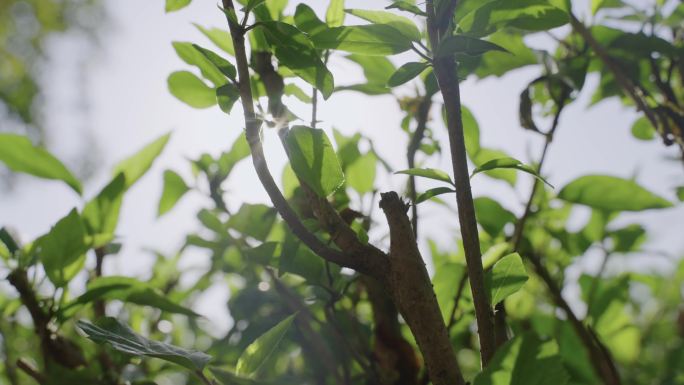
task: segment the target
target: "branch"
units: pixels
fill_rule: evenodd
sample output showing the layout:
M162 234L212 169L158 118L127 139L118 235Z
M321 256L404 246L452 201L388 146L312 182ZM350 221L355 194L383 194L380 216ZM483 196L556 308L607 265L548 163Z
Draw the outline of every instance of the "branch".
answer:
M459 81L457 74L457 66L453 57L434 58L433 69L437 77L447 114L447 124L454 177L456 186L456 195L461 233L475 310L481 349L481 356L482 366L485 367L494 355L496 348L493 315L485 287L478 232L467 164L462 121ZM440 30L436 22L433 0L427 0L426 4L428 28L428 32L433 49L439 46L440 40Z
M44 375L37 370L32 364L23 359L18 359L16 365L20 369L33 379L38 383L42 385L47 383L47 380Z
M347 253L330 248L322 242L304 226L279 189L273 178L267 165L260 136L261 121L256 116L253 103L253 94L251 89L248 63L245 48L245 33L243 28L233 22L228 15L233 15L236 21L235 8L232 0L222 0L231 36L235 49L239 82L239 92L242 103L246 127L246 137L250 147L253 164L259 179L275 208L294 234L308 247L315 253L330 262L362 272L369 273L367 264L361 259Z
M390 230L390 270L386 281L397 307L409 326L423 355L433 385L444 385L465 384L438 304L423 260L412 232L410 222L406 214L408 207L395 192L381 193L380 206L386 216Z
M432 105L432 101L430 96L427 95L422 98L417 111L416 118L417 124L416 129L411 138L407 148L407 162L409 168L415 168L415 160L416 154L424 137L430 109ZM415 178L416 177L410 174L409 179L410 198L413 203L411 206L412 212L411 220L413 229L414 237L418 238L418 213L416 201L417 197Z

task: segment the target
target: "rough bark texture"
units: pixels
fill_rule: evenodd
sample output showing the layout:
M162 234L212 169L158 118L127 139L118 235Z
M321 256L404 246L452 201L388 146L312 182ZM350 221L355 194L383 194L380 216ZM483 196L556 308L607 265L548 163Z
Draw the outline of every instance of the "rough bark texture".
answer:
M382 193L380 205L386 216L390 229L391 238L389 272L386 283L401 314L411 329L424 357L431 381L435 385L451 385L464 383L446 327L423 260L416 243L407 214L408 207L395 192Z

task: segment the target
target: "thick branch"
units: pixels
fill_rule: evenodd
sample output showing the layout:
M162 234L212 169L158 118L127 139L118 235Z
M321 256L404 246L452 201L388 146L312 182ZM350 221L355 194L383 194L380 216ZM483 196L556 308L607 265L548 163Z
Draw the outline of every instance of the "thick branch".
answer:
M363 259L354 256L328 247L305 227L285 198L275 182L268 168L263 150L260 134L261 121L256 116L253 103L253 94L251 89L248 63L245 48L245 30L239 25L231 21L231 16L226 16L235 50L239 83L239 92L242 103L246 127L246 137L250 147L254 167L260 181L276 209L294 234L315 253L332 263L366 273L371 273ZM227 15L233 15L237 21L233 0L222 0Z
M447 125L455 184L460 226L468 272L476 315L481 349L481 357L483 368L491 360L496 349L493 316L485 287L478 232L467 164L462 120L459 81L457 75L457 67L454 57L448 57L434 58L434 70L443 97L447 115ZM432 0L427 0L426 5L428 16L428 31L433 49L439 46L439 31L435 21L434 5Z
M424 357L431 381L435 385L451 385L464 383L452 345L423 260L412 232L410 223L406 213L408 208L395 192L382 193L380 205L386 216L390 229L390 270L386 280L398 309L409 326Z

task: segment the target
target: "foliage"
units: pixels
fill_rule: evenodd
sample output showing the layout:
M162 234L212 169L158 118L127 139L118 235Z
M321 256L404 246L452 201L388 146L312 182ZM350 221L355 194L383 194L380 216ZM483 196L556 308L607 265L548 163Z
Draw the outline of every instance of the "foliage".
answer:
M684 379L681 301L684 261L671 258L671 271L659 272L650 268L612 273L605 266L644 252L643 244L653 236L638 223L625 224L626 212L670 209L676 204L639 182L610 175L583 175L556 190L542 167L562 114L584 88L590 72L601 77L593 102L615 97L644 114L630 129L636 138L649 141L658 135L668 144L682 145L682 67L683 5L661 0L644 10L621 1L592 1L590 26L579 20L570 1L527 0L392 2L384 9L345 9L343 0L330 0L325 13L283 0L223 1L219 11L226 15L226 29L196 27L209 42L172 42L177 55L188 67L168 75L169 92L191 108L219 108L228 115L242 108L246 129L225 152L215 156L204 154L188 162L189 173L165 169L157 215L173 215L173 207L187 195L207 195L211 203L196 214L202 228L188 236L175 257L158 255L147 280L103 272L103 260L115 257L121 246L117 228L122 201L132 185L145 175L168 142L171 134L161 136L115 166L111 178L98 193L70 211L43 236L22 243L9 227L0 228L0 256L9 286L0 296L3 380L13 385L27 383L150 384L466 384L675 384ZM525 65L538 71L520 94L520 133L545 138L544 152L525 163L481 143L478 119L457 99L459 78L501 76ZM408 137L407 166L393 167L378 152L393 142L372 143L360 132L350 136L318 127L317 105L341 92L395 96L404 117L400 128ZM11 170L60 181L81 195L81 182L54 156L22 135L0 135L0 160ZM225 201L234 166L251 156L254 168L273 205L243 203L231 211ZM228 307L234 322L228 333L217 338L191 306L216 281L229 289ZM461 224L461 237L442 251L424 228L417 204L446 206L454 193L460 213L442 212ZM522 210L512 210L489 196L470 197L470 177L475 184L484 176L506 182L500 186L512 195L527 181L531 190ZM260 138L278 133L289 161L278 184L272 176ZM580 298L566 301L567 272L585 257L600 254L600 271L579 277ZM178 262L192 247L211 255L211 266L194 277L180 269ZM335 84L333 62L348 61L362 68L365 81L348 85ZM312 107L311 120L296 117L282 101L287 94ZM406 202L393 192L381 193L380 176L407 183ZM553 49L535 51L525 44L531 37L554 35ZM455 173L430 167L446 148L450 150ZM166 12L180 11L192 1L166 0ZM377 211L365 204L378 198L388 225L373 216ZM450 143L435 141L433 131L449 127ZM582 224L572 214L583 209L592 215ZM430 260L435 273L429 276L423 260ZM683 187L671 186L681 201ZM394 53L407 60L397 67ZM551 121L550 129L540 129L541 122Z

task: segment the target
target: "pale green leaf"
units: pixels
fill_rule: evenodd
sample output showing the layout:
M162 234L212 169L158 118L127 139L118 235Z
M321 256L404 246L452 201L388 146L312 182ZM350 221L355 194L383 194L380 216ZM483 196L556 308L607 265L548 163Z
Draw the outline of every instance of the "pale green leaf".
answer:
M86 229L81 217L75 208L68 215L61 219L52 227L48 233L42 236L35 241L37 253L48 277L57 287L65 286L75 275L79 270L84 258L85 253L89 248L86 238ZM79 269L75 269L77 265Z
M403 174L423 177L440 181L448 183L453 186L454 184L449 175L445 172L440 170L429 168L414 168L395 172L395 174Z
M439 187L433 188L428 190L423 193L419 194L416 198L415 204L421 203L436 196L448 193L453 193L457 192L454 189L446 187Z
M343 25L345 16L344 9L344 0L330 0L328 8L326 12L326 23L331 27L338 27Z
M288 150L288 154L292 168L300 179L322 197L328 196L337 190L344 182L344 176L339 161L327 136L323 130L302 126L294 126L287 135L286 142Z
M536 178L553 188L554 187L550 184L542 177L531 167L527 165L516 159L508 157L502 157L504 158L499 158L488 161L474 169L471 175L471 179L475 175L481 172L494 170L495 169L515 169L532 175Z
M77 193L81 194L82 190L80 181L55 157L43 148L34 146L29 139L23 136L14 134L0 133L0 161L13 171L27 173L41 178L57 180L61 180L71 187Z
M208 86L200 79L192 73L187 71L177 71L170 74L167 80L168 88L171 94L183 102L194 108L208 108L214 106L217 102L215 92L213 88Z
M233 56L235 55L232 39L229 32L223 29L217 28L206 28L198 24L194 24L197 29L209 39L212 43L225 52Z
M163 177L163 188L161 197L158 206L157 216L160 217L173 208L176 204L190 188L187 185L181 176L170 170L165 170Z
M131 186L147 172L151 167L156 158L160 155L170 138L171 134L167 133L150 143L134 154L125 159L115 166L113 174L117 175L120 173L124 173L126 188Z
M346 168L345 174L346 180L348 185L361 194L372 192L373 190L376 174L376 169L377 157L371 152L369 152L358 158Z
M191 3L191 0L165 0L165 10L167 13L179 10L187 6Z
M510 295L518 291L525 283L529 279L526 272L520 255L516 253L512 253L503 257L493 265L491 272L487 273L486 278L490 291L490 303L493 306L502 301Z
M557 197L569 202L586 205L598 209L610 211L640 211L650 209L668 208L672 206L671 202L649 191L633 181L606 175L587 175L578 178L563 187Z
M400 34L393 28L389 26L380 24L372 24L370 25L350 26L331 28L322 31L312 36L312 40L317 49L335 49L359 54L384 56L400 53L411 49L411 40Z
M382 24L390 26L396 29L401 34L412 41L421 41L421 33L420 31L413 21L405 17L397 15L393 13L385 11L379 11L356 9L347 9L345 12L375 24Z

